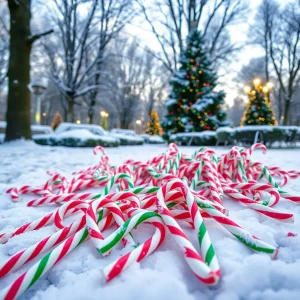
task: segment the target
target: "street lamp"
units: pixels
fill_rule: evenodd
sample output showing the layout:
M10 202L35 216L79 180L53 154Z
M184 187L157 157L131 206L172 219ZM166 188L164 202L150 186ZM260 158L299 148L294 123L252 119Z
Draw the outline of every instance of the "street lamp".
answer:
M36 102L35 123L39 125L41 120L41 105L40 96L44 93L47 88L47 81L42 79L40 80L35 80L31 82L28 86L29 90L35 95L36 101Z
M100 114L101 118L100 122L100 126L106 130L108 130L108 126L107 119L109 115L110 114L104 111L101 111Z
M106 113L105 111L101 111L100 113L101 117L105 117Z
M142 121L140 120L136 120L136 125L137 125L136 129L137 133L139 133L140 135Z

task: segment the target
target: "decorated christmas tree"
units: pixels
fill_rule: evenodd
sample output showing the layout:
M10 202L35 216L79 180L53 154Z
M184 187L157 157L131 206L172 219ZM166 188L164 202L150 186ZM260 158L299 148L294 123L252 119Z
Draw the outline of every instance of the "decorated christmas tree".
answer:
M157 111L153 109L150 114L149 116L149 120L146 127L145 133L149 134L150 135L157 135L161 136L162 134L162 129L159 121L159 117Z
M268 83L264 86L261 85L261 79L257 78L253 80L253 87L247 86L243 90L248 94L249 102L241 120L241 126L258 125L273 125L271 126L277 125L276 119L272 109L271 103L269 99L269 94L272 87L272 83Z
M187 39L187 45L180 60L181 67L176 71L170 82L172 86L172 90L170 94L169 99L165 104L168 111L162 122L162 126L164 130L166 139L172 134L182 132L200 132L206 130L216 130L218 127L228 125L225 112L220 108L224 101L225 95L223 91L214 91L217 84L217 76L212 67L212 64L204 48L204 42L199 31L193 30Z
M59 125L59 124L63 122L63 120L59 111L57 111L54 116L51 124L52 129L55 130Z

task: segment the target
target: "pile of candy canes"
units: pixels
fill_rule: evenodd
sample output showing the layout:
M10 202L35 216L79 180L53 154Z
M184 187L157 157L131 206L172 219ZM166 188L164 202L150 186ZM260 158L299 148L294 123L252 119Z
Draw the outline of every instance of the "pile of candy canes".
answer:
M131 248L130 252L102 269L106 281L110 281L134 262L139 262L152 253L160 246L167 233L173 237L189 267L199 280L209 285L217 285L221 275L219 264L203 218L213 218L236 238L254 251L262 252L276 257L278 249L254 236L230 218L229 213L223 205L224 195L268 217L279 221L292 222L294 214L273 209L282 198L300 203L300 196L292 195L282 189L289 179L298 177L300 172L283 170L279 167L268 167L259 162L252 161L251 156L254 148L261 148L265 153L266 149L263 144L255 144L249 149L235 146L229 152L218 157L213 150L205 147L199 149L190 157L182 154L175 144L170 144L166 152L145 162L128 160L118 167L112 166L102 147L95 147L94 154L101 152L100 163L85 170L74 172L70 180L59 174L48 173L51 178L42 186L24 186L20 188L12 188L7 191L16 202L21 200L20 194L35 194L37 199L28 202L27 206L53 205L54 212L7 233L0 233L0 243L6 243L10 238L28 231L37 230L45 226L54 225L58 231L32 246L15 254L0 266L0 278L24 265L43 253L49 252L18 278L0 294L1 299L15 299L30 287L55 264L64 258L74 249L88 239L103 256L109 255L112 250L120 241ZM133 234L133 229L145 222L155 227L154 235L142 244L136 245ZM182 230L187 226L193 228L198 238L199 253ZM115 230L104 239L103 232L111 226L116 226ZM69 225L64 225L64 219L73 215L74 222ZM99 188L99 193L83 192L88 188Z

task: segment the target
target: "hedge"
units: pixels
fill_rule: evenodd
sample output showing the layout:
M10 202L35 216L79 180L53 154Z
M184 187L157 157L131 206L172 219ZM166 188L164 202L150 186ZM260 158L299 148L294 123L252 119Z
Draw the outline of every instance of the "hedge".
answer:
M300 142L300 127L292 126L246 126L244 127L238 127L234 128L224 127L219 128L216 132L207 131L196 133L181 133L175 134L170 137L169 142L173 142L181 145L202 146L225 145L232 145L241 143L244 144L253 144L257 134L257 141L266 144L269 148L275 143L286 143L295 146L296 142Z
M216 144L217 139L216 132L210 131L203 131L205 132L194 133L196 132L188 133L180 133L171 135L169 142L171 142L175 143L179 145L188 146L186 145L193 146L212 146Z
M116 147L120 145L121 144L117 141L115 142L111 142L105 141L101 139L84 139L84 140L77 138L63 138L57 139L54 137L37 137L33 136L33 139L37 144L42 145L56 146L77 147L93 147L97 146L112 147Z

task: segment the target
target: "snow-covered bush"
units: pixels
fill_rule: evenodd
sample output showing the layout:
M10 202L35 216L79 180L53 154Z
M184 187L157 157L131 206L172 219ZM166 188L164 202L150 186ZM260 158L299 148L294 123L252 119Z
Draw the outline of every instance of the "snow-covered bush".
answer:
M120 142L116 139L108 136L102 136L96 135L84 129L80 129L76 130L68 131L57 134L45 136L39 135L34 136L35 142L42 145L60 146L75 147L94 147L98 145L109 147L118 146Z
M239 127L235 128L235 137L237 142L246 143L252 144L255 140L257 134L257 142L262 142L269 146L276 142L293 143L300 140L300 128L295 126L272 126L265 125L261 126L251 126Z
M49 135L34 135L33 138L35 142L41 145L63 146L74 147L93 147L99 145L107 147L119 146L120 142L117 138L111 136L103 129L99 125L81 124L65 123L61 123L56 130L55 134Z
M235 131L233 128L227 127L221 127L216 130L217 138L217 145L225 145L232 144L234 143L235 135Z
M119 129L115 128L110 131L110 135L120 140L120 144L123 145L142 145L144 142L144 138L138 135L132 130L123 129Z
M51 127L46 125L31 125L31 131L33 139L36 135L42 137L46 137L49 135L53 134L53 131ZM0 121L0 144L4 142L5 139L6 123L5 121Z
M150 144L164 144L165 142L165 141L161 136L153 135L144 134L140 135L144 140L145 143Z
M169 141L177 144L187 146L185 145L194 146L211 146L216 144L217 135L215 131L207 131L209 130L201 132L181 133L171 135L170 139Z

